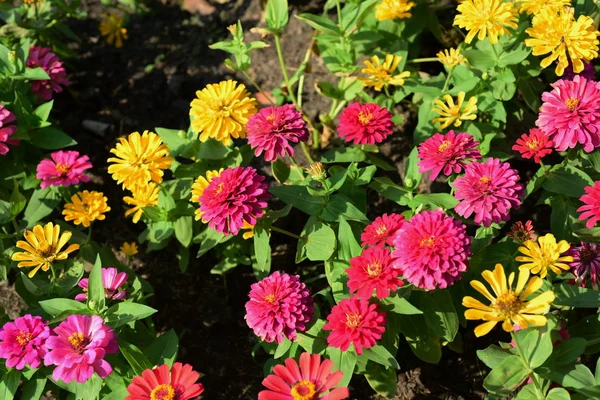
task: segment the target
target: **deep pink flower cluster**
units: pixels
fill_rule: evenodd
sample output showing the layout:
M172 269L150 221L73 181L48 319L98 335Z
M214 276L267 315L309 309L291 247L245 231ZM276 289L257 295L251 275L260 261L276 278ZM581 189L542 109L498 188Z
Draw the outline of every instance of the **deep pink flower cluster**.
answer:
M371 224L367 225L362 234L361 237L362 246L375 246L380 247L386 245L393 246L394 235L402 226L405 220L404 215L392 213L393 214L384 214L376 218Z
M579 220L583 221L587 219L586 226L589 229L593 228L600 219L600 181L596 181L593 186L588 186L584 188L586 193L580 197L580 201L585 204L576 210L580 213Z
M393 255L396 265L405 280L422 289L431 290L451 286L467 268L468 264L467 258L471 255L471 240L466 231L466 226L459 221L447 216L440 210L435 211L424 211L416 215L409 221L405 223L396 236Z
M106 299L111 300L124 300L127 292L121 288L124 285L128 278L128 273L120 272L115 268L102 268L102 280ZM89 281L88 278L82 278L77 285L83 289L84 293L76 295L75 300L82 301L87 301L87 293Z
M9 148L6 144L10 144L14 145L19 144L19 140L15 139L10 139L11 136L15 134L17 130L17 126L10 124L16 121L15 115L5 107L0 104L0 155L5 155L9 152Z
M385 108L377 104L373 103L362 104L355 102L344 109L340 115L338 130L339 136L347 141L356 144L372 144L381 143L388 136L392 133L392 129L394 125L391 120L393 115Z
M435 180L441 172L448 177L453 173L460 173L466 165L477 159L481 158L480 152L477 148L479 142L474 141L473 137L467 133L460 133L456 134L452 129L445 135L437 133L419 145L418 154L420 160L418 164L420 174L431 171L430 180Z
M212 179L200 197L202 219L208 223L211 228L226 235L230 234L236 235L246 222L253 226L264 213L270 195L267 190L269 186L264 182L265 178L257 173L253 167L236 167L224 170L219 176Z
M296 106L289 104L281 106L274 106L265 108L261 110L249 119L246 126L248 143L255 152L255 156L260 156L264 151L264 159L270 162L274 162L280 157L287 155L293 156L294 152L293 147L289 144L308 141L309 133L301 112L297 111Z
M381 299L388 297L390 293L395 291L404 284L402 280L398 278L399 274L399 270L393 265L390 248L385 247L371 247L363 250L360 255L351 259L350 262L351 268L345 269L349 279L348 284L351 294L357 292L359 297L369 299L375 290L377 297Z
M307 324L311 321L314 311L313 300L309 289L300 280L299 276L293 276L277 271L271 275L252 285L249 295L250 299L246 304L246 321L249 327L264 341L281 343L285 338L295 340L298 332L305 332Z
M18 318L11 322L7 322L0 330L0 358L6 359L6 366L9 368L15 368L22 371L27 365L32 369L38 368L47 351L46 346L46 341L52 332L46 323L41 317L28 314Z
M69 186L77 184L81 182L89 182L90 178L83 173L88 169L93 167L87 155L81 156L79 152L75 151L64 151L60 150L50 154L52 158L43 160L38 164L36 178L42 180L40 187L45 188L51 185L56 186Z
M456 179L453 185L456 189L455 198L461 202L454 209L460 216L468 218L475 212L475 223L488 227L494 222L508 221L511 208L519 207L521 203L520 198L523 188L517 171L511 168L509 164L494 158L489 158L485 161L471 164L466 167L464 175Z
M50 48L31 46L26 65L29 68L35 68L40 67L46 72L50 79L48 80L32 80L31 85L33 93L44 100L49 101L53 96L53 92L58 93L62 92L64 86L68 86L70 83L67 78L67 72L63 65L62 61L52 52Z
M594 288L597 288L600 275L600 244L584 242L582 240L580 246L572 246L566 254L573 257L573 261L570 264L572 271L576 278L577 283L584 286L587 279L590 278Z

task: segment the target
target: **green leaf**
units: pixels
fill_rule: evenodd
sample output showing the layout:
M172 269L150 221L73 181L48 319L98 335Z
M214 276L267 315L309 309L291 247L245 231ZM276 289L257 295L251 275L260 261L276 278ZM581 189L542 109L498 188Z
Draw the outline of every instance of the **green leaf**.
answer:
M443 338L449 342L453 341L458 331L459 322L457 313L454 307L451 295L448 291L437 290L439 291L419 292L414 292L411 298L414 298L425 318L427 324L436 335Z
M309 260L314 261L324 261L329 259L333 254L336 248L336 238L335 233L331 227L321 223L317 223L306 238L305 249L306 247L306 254Z
M67 311L74 311L84 310L88 308L85 304L75 300L64 298L55 298L53 299L45 300L39 302L40 307L46 312L52 316L56 316Z
M200 247L198 251L197 257L200 257L220 243L227 239L227 237L221 233L207 226L202 232L193 239L193 243L199 243Z
M415 146L412 150L406 162L406 165L404 179L404 183L407 188L415 188L419 185L422 176L419 171L418 164L419 160L418 155L418 147Z
M277 34L281 33L285 28L289 22L288 5L288 0L269 0L266 7L266 12L265 17L268 28L274 33Z
M277 181L283 184L301 185L306 179L304 175L303 171L300 167L293 165L289 165L285 163L281 158L271 164L273 176L277 179Z
M387 398L394 398L397 394L397 372L392 368L388 368L373 362L368 362L366 369L365 376L370 386L379 394Z
M45 189L36 189L33 193L25 210L24 215L24 219L27 224L27 228L31 228L39 221L51 213L61 202L58 192L53 190L51 186Z
M500 395L508 395L518 388L529 375L529 371L525 367L517 355L511 355L504 359L501 363L494 367L485 379L483 385L490 393Z
M384 305L392 306L389 310L397 314L410 315L414 315L423 314L423 312L410 303L407 299L398 295L394 295L381 300Z
M179 250L177 255L178 265L181 272L185 273L187 270L189 263L190 255L190 251L188 247L184 247L183 245L179 244Z
M414 210L423 204L431 205L433 209L440 207L447 210L452 209L458 204L458 200L454 199L456 198L450 194L446 193L435 193L431 194L419 194L414 197L408 204L409 207Z
M498 346L494 345L490 345L489 347L484 350L478 350L477 355L482 362L491 369L503 362L505 358L513 354L511 352Z
M21 400L37 400L41 399L43 393L46 385L47 378L43 376L41 377L35 377L30 380L24 384L23 388L23 392L21 396Z
M343 379L338 386L342 387L347 386L351 379L353 375L354 370L358 358L356 352L350 349L346 351L342 352L339 348L329 347L327 349L327 353L329 357L334 364L332 370L338 370L342 371L343 375Z
M551 390L550 390L546 397L546 400L570 400L571 398L568 392L563 388L555 388Z
M566 306L578 308L596 308L600 307L600 293L592 289L580 287L579 286L562 283L554 286L554 290L556 298L553 304L559 306Z
M351 227L349 223L341 216L339 220L338 235L338 258L341 260L348 261L352 258L357 256L361 254L362 248L357 240Z
M54 150L62 149L66 147L72 146L77 144L77 142L61 130L53 127L44 127L36 130L31 136L31 143L35 146L43 149Z
M432 334L427 324L423 315L402 315L398 314L399 326L400 330L404 335L411 349L416 356L422 360L429 363L434 364L438 363L442 355L440 340Z
M400 367L394 355L389 352L386 348L380 345L377 345L363 350L363 355L370 360L382 365L390 367L395 369L399 369Z
M304 13L302 14L296 15L296 18L306 23L318 31L324 33L340 36L341 33L338 26L334 22L328 18L315 15L308 13Z
M44 69L40 67L35 67L37 68L26 68L23 74L24 79L35 80L49 80L50 78L49 76Z
M552 168L548 174L546 179L543 184L543 188L551 192L577 198L581 197L584 193L584 187L589 186L593 186L593 180L583 171L571 165L559 165Z
M401 205L406 206L409 201L407 196L410 192L410 191L394 183L390 178L386 177L376 177L368 186L373 189L388 199L392 200Z
M322 215L323 220L328 221L337 221L342 216L349 220L367 222L369 221L362 211L357 208L349 198L341 194L336 194L330 197L329 202L327 202L323 210Z
M346 284L347 280L347 275L345 271L349 266L348 262L344 261L332 261L325 261L325 271L328 283L331 286L332 294L336 302L338 302L347 297L348 297L348 289Z
M522 354L530 369L534 369L542 365L550 356L553 349L550 333L547 329L542 329L535 327L524 329L515 333L516 340L522 352Z
M586 340L585 354L591 354L596 353L600 348L600 323L598 315L594 314L586 317L569 327L569 332L572 338L580 338Z
M157 365L167 364L171 367L176 360L178 352L179 339L176 333L172 328L169 331L155 339L150 346L146 349L145 354L152 365Z
M26 197L20 193L19 188L18 182L15 180L12 193L10 198L11 208L10 210L11 218L15 218L25 208L27 201Z
M190 146L191 142L187 137L187 133L182 130L169 129L157 127L156 126L155 130L157 134L158 134L174 156L180 155L186 146Z
M42 121L47 121L50 113L52 109L54 100L51 100L39 106L34 110L34 114Z
M15 369L11 369L4 375L0 381L0 399L5 400L12 400L16 393L21 377L21 372Z
M254 238L253 236L255 254L258 267L262 274L257 278L264 278L269 272L271 268L271 257L270 234L268 228L263 227L261 224L256 224L254 231Z
M537 369L536 371L542 378L554 381L564 387L577 389L590 388L595 386L595 378L591 371L584 364L568 364L570 365L558 366L554 366L551 368L542 367Z
M90 273L89 278L89 283L87 300L87 304L89 308L93 310L100 311L105 307L105 289L103 284L102 273L102 264L101 259L99 255L97 255L94 265Z
M69 392L74 394L74 398L78 400L84 400L95 399L99 398L99 394L102 388L103 380L95 373L93 376L83 383L79 383L75 381L71 381L71 382L67 384L60 380L56 381L50 378L53 383Z
M292 345L292 343L289 339L285 338L283 342L282 342L278 345L273 357L276 359L282 358L281 357L286 354Z
M288 186L283 186L271 187L269 190L272 194L287 204L292 204L293 206L309 215L314 216L320 215L323 209L327 204L324 198L317 198L310 195L305 186L297 186L292 185Z
M177 239L181 244L182 246L187 247L191 244L192 239L193 235L193 228L192 224L193 220L191 216L181 216L175 221L174 226L175 235Z
M119 327L134 321L146 318L158 311L146 305L126 301L128 302L121 302L114 305L109 308L106 313L106 319L108 324L115 328Z
M366 153L362 149L355 147L346 147L342 148L336 148L326 151L321 157L321 162L326 163L345 163L360 162L366 160Z
M141 375L144 370L148 369L152 369L154 365L153 365L138 347L130 343L121 340L119 344L119 348L121 353L125 357L129 364L132 368L135 375Z
M329 331L326 331L322 329L326 322L321 319L317 319L314 323L309 330L303 333L298 332L298 342L300 346L308 352L312 354L318 354L327 348L327 336L329 335Z
M571 339L568 339L559 343L553 348L551 357L546 361L550 365L566 365L575 361L582 355L586 348L587 340L579 337L575 337Z
M173 235L174 231L174 223L170 221L159 221L148 224L148 240L152 243L159 243L169 238Z

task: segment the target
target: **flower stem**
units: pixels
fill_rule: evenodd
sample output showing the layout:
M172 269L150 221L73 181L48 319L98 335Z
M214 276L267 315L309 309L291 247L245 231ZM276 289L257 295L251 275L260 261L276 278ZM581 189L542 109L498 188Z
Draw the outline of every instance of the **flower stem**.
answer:
M241 71L245 78L261 93L266 97L270 104L275 105L273 101L271 96L265 92L257 82L251 78L247 72L242 70L243 71Z
M301 142L301 147L305 156L310 164L314 164L314 160L310 154L310 150L305 142ZM318 131L314 130L313 131L313 139L314 141L316 136L316 140L320 140L319 139Z
M50 268L52 276L52 283L55 284L57 279L56 272L53 264L51 262L50 264Z
M285 83L290 97L293 103L297 105L298 104L294 92L291 88L286 66L282 51L281 45L280 34L278 33L274 35L275 39L276 48L280 65Z
M274 231L287 235L298 240L302 240L304 239L300 236L283 229L279 228L275 226L271 226L270 230Z
M420 63L433 62L437 62L440 60L436 57L430 57L426 58L420 58L409 60L408 59L407 63Z
M446 94L445 93L448 87L450 79L451 79L452 73L452 68L448 73L442 90L442 94Z
M87 238L86 243L87 244L89 244L91 242L92 230L92 224L90 224L90 225Z

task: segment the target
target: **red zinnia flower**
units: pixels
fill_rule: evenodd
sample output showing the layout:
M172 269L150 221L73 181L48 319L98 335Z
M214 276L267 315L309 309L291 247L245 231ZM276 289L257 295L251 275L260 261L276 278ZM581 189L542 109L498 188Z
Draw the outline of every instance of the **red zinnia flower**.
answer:
M529 220L524 224L520 221L513 224L511 228L511 232L507 233L507 236L513 239L517 243L521 244L529 240L534 240L535 232L533 228L532 221Z
M153 369L147 369L143 371L141 376L134 377L131 383L127 388L129 395L125 400L186 400L194 398L200 395L204 390L203 385L196 382L201 374L193 370L191 365L175 362L170 372L168 364L164 364Z
M372 145L381 142L392 133L393 124L391 120L393 115L386 109L377 104L373 103L362 104L355 102L343 110L340 116L338 130L339 136L347 141L356 144L368 144Z
M404 215L392 213L393 214L384 214L376 218L372 223L367 226L361 235L362 246L383 246L387 243L388 245L393 246L393 239L395 234L402 226L405 220Z
M482 158L480 152L476 147L480 144L473 139L470 134L464 132L456 134L452 129L445 135L437 133L419 145L418 154L420 160L418 164L420 174L431 170L430 180L434 181L441 172L448 177L453 173L460 173L466 165L476 159Z
M347 351L351 344L353 344L358 355L362 354L363 348L369 348L375 346L378 339L380 339L385 331L386 319L386 314L383 312L378 312L378 308L377 304L369 304L369 299L359 299L356 295L343 300L337 305L332 308L331 313L327 318L328 322L322 328L331 331L327 339L328 344L333 347L339 348L343 351Z
M355 257L350 260L351 267L345 270L349 278L348 285L351 293L357 292L360 297L368 299L372 296L374 290L376 290L376 294L379 299L387 298L390 294L390 291L394 292L404 284L398 277L400 271L393 266L391 255L389 248L377 247L364 249L360 256Z
M280 364L273 367L273 373L265 378L262 383L268 390L261 391L258 395L258 400L341 400L349 397L348 387L340 387L333 389L343 379L343 373L339 370L332 373L333 361L326 359L321 363L321 356L317 354L312 355L306 352L301 354L299 364L292 358L285 359L285 366Z
M535 163L540 163L540 159L553 152L554 143L539 129L534 128L529 130L529 134L524 134L517 140L515 145L513 145L512 150L519 152L523 158L527 159L534 158Z
M600 220L600 181L596 181L593 186L588 186L584 188L586 193L579 199L585 204L578 208L577 212L581 213L578 219L582 221L588 219L586 226L589 229L593 228L596 223Z

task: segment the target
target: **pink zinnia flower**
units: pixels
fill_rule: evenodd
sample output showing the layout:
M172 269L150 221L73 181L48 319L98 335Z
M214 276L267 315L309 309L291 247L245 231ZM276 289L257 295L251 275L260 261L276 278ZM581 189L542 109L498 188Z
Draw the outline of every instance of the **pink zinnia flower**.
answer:
M573 257L573 262L569 263L576 278L576 282L581 285L584 285L588 277L591 279L592 285L595 289L600 276L600 245L593 243L589 243L581 241L581 246L572 246L565 254Z
M299 276L293 276L277 271L271 275L252 285L249 295L250 299L246 304L246 314L245 319L249 327L264 341L281 343L286 338L295 340L298 332L305 332L307 323L311 321L314 311L313 301L309 289L300 280Z
M347 283L351 293L357 292L358 296L368 299L373 295L373 291L376 290L376 294L379 299L387 298L390 294L390 291L394 292L404 284L398 277L399 271L393 264L389 248L377 247L364 249L360 256L354 257L350 260L351 267L345 270L349 279Z
M551 154L553 150L554 144L549 138L549 137L540 130L535 128L529 130L529 134L524 134L517 140L515 145L513 145L512 150L519 152L524 159L529 159L534 158L535 163L540 163L541 159L547 155Z
M9 148L6 144L19 144L19 140L13 139L9 138L16 133L17 129L16 125L7 125L17 120L16 119L15 115L5 107L2 105L0 105L0 155L5 155L9 152Z
M102 268L102 278L106 299L111 300L124 300L126 295L126 290L121 290L121 286L123 286L128 278L128 273L120 272L115 268ZM76 295L75 300L82 301L87 301L87 295L89 280L88 278L84 278L79 281L78 286L83 288L84 293Z
M585 79L595 81L596 79L596 74L594 66L590 63L584 61L584 70L579 73L574 73L571 62L566 68L561 78L567 80L573 80L577 76L581 76Z
M471 164L466 167L464 175L456 179L453 185L456 189L455 198L461 202L454 208L458 215L468 218L475 212L475 223L488 227L494 222L508 221L510 209L519 207L521 203L519 198L524 187L519 183L520 179L517 170L511 169L510 164L502 162L495 158L489 158L485 161Z
M412 217L410 221L405 223L395 237L395 249L392 255L398 268L405 279L420 288L429 290L451 286L467 268L468 264L467 258L471 255L470 244L471 240L466 231L466 226L459 221L449 217L439 210L433 211L424 211Z
M281 106L274 106L265 108L260 111L249 119L246 126L247 134L247 139L252 149L255 149L255 156L259 156L264 152L264 160L271 162L276 161L278 157L283 157L287 154L293 157L294 151L289 142L295 143L308 141L309 133L301 112L297 111L294 105L289 104Z
M129 395L124 400L186 400L195 398L204 392L203 384L196 383L200 376L198 372L194 371L191 365L175 362L171 370L166 363L153 369L147 369L143 371L141 376L134 377L131 383L127 388Z
M559 151L564 151L569 148L574 148L579 142L583 147L584 151L590 152L600 145L600 83L587 80L579 75L572 80L560 80L551 85L555 90L541 94L543 101L536 124L553 142L555 147Z
M419 145L418 154L420 160L418 164L420 173L431 171L430 180L432 181L436 179L441 172L448 177L453 173L460 173L466 165L477 159L481 158L480 152L477 148L479 142L474 141L473 137L467 133L460 133L456 134L452 129L445 135L437 133Z
M507 236L513 239L517 243L521 244L529 240L534 240L535 233L532 222L533 221L529 220L524 224L520 221L513 224L511 228L511 232L507 233Z
M391 120L392 114L386 109L377 104L373 103L362 104L355 102L343 110L340 116L338 130L339 136L347 141L356 144L368 144L372 145L381 142L392 133L392 129L394 125Z
M50 78L49 80L33 80L30 82L33 93L47 101L53 98L53 92L59 93L63 91L63 86L68 86L70 83L67 78L67 72L59 58L52 52L50 48L31 46L28 58L26 62L27 67L32 68L41 67L47 73Z
M90 178L83 173L93 165L89 162L89 157L85 155L81 156L79 152L75 151L64 151L60 150L51 154L51 159L44 159L38 164L36 178L42 180L41 187L45 188L51 185L56 186L69 186L77 184L81 182L89 182Z
M375 346L378 339L380 339L385 331L386 319L386 314L383 312L378 312L378 308L377 304L369 304L369 299L359 299L356 295L343 300L337 305L332 308L331 313L327 318L328 322L322 328L331 331L327 339L328 344L333 347L339 348L343 351L347 351L351 344L353 344L358 355L362 354L363 348L369 348Z
M37 369L40 365L42 360L46 354L45 342L50 335L50 329L40 316L33 316L28 314L11 322L7 322L0 330L0 358L6 359L6 366L9 368L15 368L21 370L28 366L32 369Z
M388 245L393 246L393 241L395 233L401 228L405 220L404 215L392 213L393 214L384 214L376 218L371 224L367 225L361 236L362 246L383 246L387 243Z
M201 205L200 209L203 221L208 223L210 227L226 235L230 234L236 235L246 222L250 225L255 226L258 218L263 215L270 195L267 191L268 185L264 182L265 178L257 173L253 167L236 167L226 169L218 176L212 179L201 195L199 200Z
M349 391L347 387L333 388L340 383L344 374L338 370L332 373L333 364L331 360L326 359L321 362L321 356L317 354L312 355L304 351L301 355L299 364L292 358L285 359L285 365L278 364L273 369L273 373L265 378L262 383L268 390L261 391L258 395L258 400L340 400L349 398Z
M104 358L106 354L117 353L118 347L115 334L110 326L104 325L104 319L97 315L71 315L53 330L57 336L51 336L47 339L46 344L48 351L44 359L45 366L56 365L52 375L54 380L62 380L67 383L75 380L80 383L87 381L95 372L102 378L106 378L112 371L112 367Z
M593 228L600 218L600 181L596 181L593 186L588 186L584 188L586 193L580 197L580 201L584 203L584 205L578 208L577 212L581 213L579 217L581 221L588 219L585 226L589 229Z

